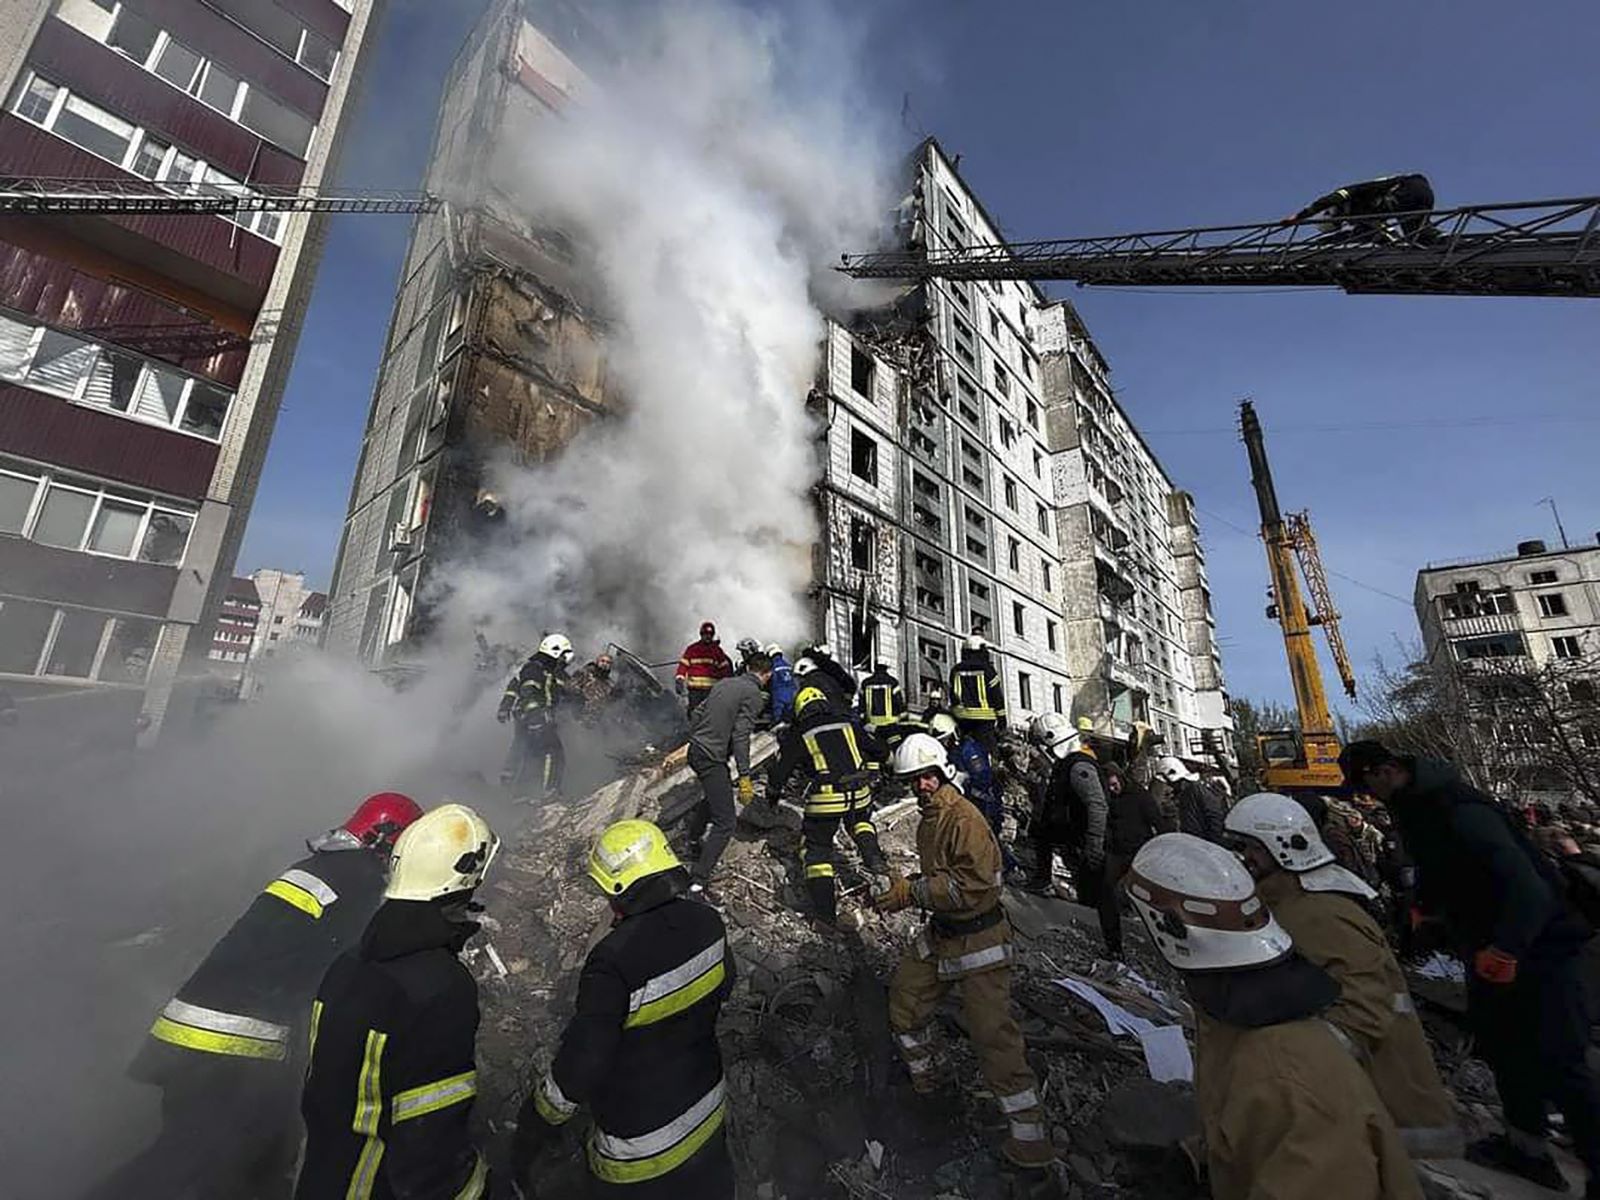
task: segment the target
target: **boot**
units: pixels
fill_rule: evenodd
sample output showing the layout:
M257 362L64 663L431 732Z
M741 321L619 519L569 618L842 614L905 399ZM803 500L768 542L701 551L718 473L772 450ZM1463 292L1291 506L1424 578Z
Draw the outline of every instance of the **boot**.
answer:
M1037 1109L1028 1113L1018 1114L1011 1119L1011 1133L1001 1147L1002 1156L1013 1165L1026 1170L1038 1170L1046 1168L1056 1160L1057 1155L1043 1121L1043 1115ZM1037 1131L1041 1136L1029 1138L1015 1136L1020 1131Z
M1466 1148L1465 1157L1469 1162L1507 1173L1517 1175L1551 1191L1567 1192L1570 1186L1547 1148L1542 1154L1530 1152L1517 1146L1504 1134L1497 1134L1472 1143Z
M835 877L809 877L805 882L815 919L828 927L837 925L837 894Z

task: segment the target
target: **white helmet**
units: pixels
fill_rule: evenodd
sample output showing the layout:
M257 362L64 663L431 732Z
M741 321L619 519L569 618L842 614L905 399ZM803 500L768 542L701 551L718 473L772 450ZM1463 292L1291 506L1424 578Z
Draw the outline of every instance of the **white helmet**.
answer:
M930 770L938 770L946 781L951 780L952 774L945 748L930 734L914 733L904 738L894 752L893 761L893 773L901 777L916 776Z
M1193 771L1180 759L1174 756L1165 756L1159 759L1154 769L1155 777L1169 784L1187 780L1194 780L1198 778L1197 773Z
M1293 942L1255 892L1253 881L1241 862L1225 848L1188 834L1170 833L1151 838L1137 853L1126 881L1127 890L1158 949L1171 965L1187 971L1227 970L1273 963L1290 953Z
M1081 732L1068 717L1059 713L1047 713L1035 717L1030 724L1029 730L1030 738L1035 744L1048 751L1056 758L1063 759L1080 748L1082 741Z
M550 658L559 663L565 664L571 661L574 655L574 651L571 642L565 635L557 633L546 635L539 644L538 653Z
M810 656L802 656L794 664L792 669L794 676L804 676L817 670L817 664Z
M815 653L827 658L835 658L834 648L831 643L824 641L815 642L811 649Z
M1289 797L1265 791L1244 797L1228 811L1223 826L1231 834L1252 839L1262 845L1285 870L1298 873L1332 862L1335 857L1325 844L1315 823L1304 806Z
M409 825L397 839L390 860L390 876L383 895L387 899L425 901L475 889L483 878L498 849L500 841L476 810L448 801L431 810Z
M736 651L743 657L747 657L751 654L759 651L760 647L756 639L747 636L738 640L736 644Z
M964 645L967 650L974 651L985 650L989 644L983 637L973 634L966 638Z
M958 725L955 718L951 714L944 712L939 712L934 714L929 723L932 734L935 738L942 738L954 736L958 731Z
M769 644L764 647L764 653L771 657L780 656L783 652L783 647L778 643L774 642Z

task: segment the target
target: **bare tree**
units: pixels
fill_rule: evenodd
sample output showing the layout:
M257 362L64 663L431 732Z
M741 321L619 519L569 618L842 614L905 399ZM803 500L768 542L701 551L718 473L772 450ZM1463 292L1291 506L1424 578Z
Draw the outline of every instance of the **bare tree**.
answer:
M1239 796L1262 790L1261 775L1262 764L1257 747L1257 735L1261 733L1298 729L1298 716L1294 708L1269 700L1255 701L1235 696L1231 701L1231 710L1235 725L1235 742L1239 766Z

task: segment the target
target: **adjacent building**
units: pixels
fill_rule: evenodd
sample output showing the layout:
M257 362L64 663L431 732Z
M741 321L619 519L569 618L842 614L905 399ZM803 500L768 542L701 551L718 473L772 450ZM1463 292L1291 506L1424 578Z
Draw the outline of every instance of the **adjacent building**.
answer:
M86 214L0 217L0 676L9 688L69 685L122 693L154 737L185 658L202 662L218 651L210 627L224 601L324 242L326 216L261 213L242 217ZM330 177L374 10L373 0L6 0L0 7L0 174L90 180L187 193L321 184Z
M244 665L251 659L262 613L262 602L254 582L249 578L233 577L226 590L212 631L211 644L206 657L211 663L222 664L221 670L233 676L232 668L237 666L242 677Z

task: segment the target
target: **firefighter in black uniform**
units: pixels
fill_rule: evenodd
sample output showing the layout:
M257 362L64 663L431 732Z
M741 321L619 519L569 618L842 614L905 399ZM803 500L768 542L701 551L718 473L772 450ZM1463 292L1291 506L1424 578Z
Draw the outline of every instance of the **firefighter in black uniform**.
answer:
M370 796L344 824L308 843L312 852L272 880L162 1010L129 1070L130 1077L162 1088L162 1130L153 1143L113 1172L87 1195L97 1200L147 1197L205 1200L245 1200L286 1194L299 1132L295 1100L304 1063L305 1024L316 985L335 956L356 941L379 902L390 847L398 833L422 814L415 802L396 792Z
M949 687L952 712L962 731L976 737L993 760L998 755L998 734L1004 728L1006 712L1003 685L987 643L975 634L967 639L960 658L950 673Z
M642 820L623 820L603 831L592 850L587 874L611 900L616 924L587 957L579 982L576 1007L550 1069L521 1106L513 1150L513 1169L524 1182L536 1157L580 1107L588 1106L593 1120L587 1153L595 1195L637 1199L733 1200L735 1183L724 1135L725 1088L715 1026L721 1008L734 983L735 958L727 951L725 926L715 908L683 897L689 878L657 826Z
M498 839L476 811L446 802L414 822L396 842L384 903L370 921L358 947L343 954L326 973L311 1009L310 1062L301 1099L307 1139L295 1200L479 1200L489 1194L488 1168L469 1137L469 1116L476 1089L474 1046L479 1020L478 985L458 954L478 927L471 919L471 900L498 848Z
M560 633L544 636L535 655L531 655L505 688L496 717L501 723L514 722L514 737L499 779L503 785L514 788L526 782L535 784L542 799L559 794L564 770L564 751L556 718L559 705L582 702L565 671L575 655L570 640Z
M837 920L834 840L840 821L846 821L866 869L875 875L888 870L871 817L873 769L884 760L883 749L848 710L834 707L820 688L804 682L795 701L795 720L767 782L768 804L776 805L791 774L799 767L811 776L802 823L802 855L806 886L816 917L831 925Z
M1381 242L1398 241L1385 214L1409 214L1398 219L1401 231L1406 237L1422 242L1437 241L1441 236L1428 221L1435 201L1431 184L1425 175L1413 173L1387 176L1343 186L1314 200L1281 223L1293 224L1321 216L1328 231L1326 236L1349 240L1364 238Z
M879 662L872 673L862 682L859 693L859 710L861 718L873 735L891 752L905 732L903 727L907 717L907 707L901 683L885 663Z
M847 710L856 702L857 682L852 673L835 658L832 647L826 643L819 643L804 650L796 661L794 672L797 677L812 675L811 680L801 680L821 687L835 706Z

